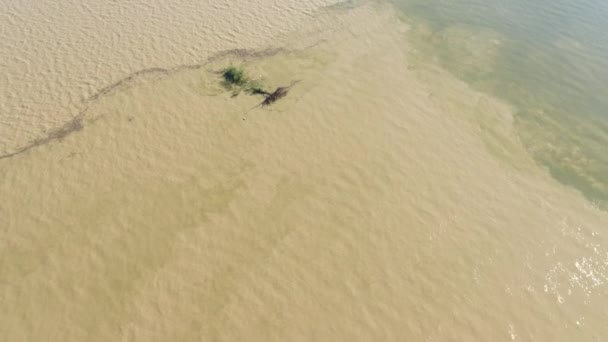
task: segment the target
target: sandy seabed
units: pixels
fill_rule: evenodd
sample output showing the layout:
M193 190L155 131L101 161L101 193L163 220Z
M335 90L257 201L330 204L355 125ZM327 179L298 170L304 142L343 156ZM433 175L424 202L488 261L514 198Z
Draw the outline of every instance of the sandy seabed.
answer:
M430 62L411 58L407 26L390 6L367 3L324 7L328 2L143 2L87 5L44 1L29 5L5 5L3 33L14 38L0 46L7 61L2 94L0 181L0 304L0 334L8 341L317 341L487 340L592 341L606 335L608 252L601 228L608 225L608 215L589 204L580 194L555 182L532 161L513 133L511 107L470 88ZM253 76L273 88L300 80L288 96L269 108L257 107L261 99L242 94L234 98L219 85L218 71L230 64L243 66Z

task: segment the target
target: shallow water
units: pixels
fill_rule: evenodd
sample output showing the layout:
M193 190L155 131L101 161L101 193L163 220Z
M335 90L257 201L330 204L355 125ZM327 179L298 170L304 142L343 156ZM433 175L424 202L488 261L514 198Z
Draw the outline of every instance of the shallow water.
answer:
M605 208L608 202L608 156L605 152L608 145L608 98L605 85L608 80L608 39L605 34L608 30L608 4L597 0L575 1L479 1L471 0L441 1L397 0L396 2L406 16L418 24L414 34L425 56L433 56L446 68L478 89L504 99L516 107L516 125L520 138L537 161L549 169L553 176L565 184L574 186L599 206Z
M0 243L0 312L0 330L7 340L100 341L277 341L476 340L601 341L607 336L608 252L605 231L608 215L574 188L562 185L534 159L522 136L517 105L463 81L454 70L417 39L422 29L433 32L428 23L406 18L393 7L375 3L352 3L311 11L250 49L219 52L192 62L142 68L97 88L86 99L76 117L36 146L0 160L0 217L3 221ZM258 107L261 98L242 94L235 97L221 87L218 71L231 64L241 65L270 89L299 80L287 97L270 107ZM485 44L490 33L482 32L474 43Z

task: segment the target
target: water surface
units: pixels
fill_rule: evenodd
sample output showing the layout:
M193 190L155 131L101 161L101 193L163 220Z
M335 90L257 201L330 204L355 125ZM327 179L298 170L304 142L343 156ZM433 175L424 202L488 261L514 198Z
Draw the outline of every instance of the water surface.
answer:
M601 98L584 102L600 72L551 73L552 69L566 70L564 59L548 52L573 51L576 40L555 40L541 29L535 45L524 33L532 24L517 29L498 16L481 15L490 7L435 3L403 3L403 12L384 2L354 2L323 8L324 3L183 1L173 7L164 2L95 3L121 25L104 25L107 14L90 19L87 6L66 1L38 2L53 18L69 7L78 21L38 21L40 16L16 15L36 7L9 7L1 9L38 29L19 31L39 51L55 51L55 68L42 53L21 54L20 50L1 49L11 62L3 66L14 90L5 102L7 108L22 110L1 113L3 154L0 165L0 330L6 341L512 341L603 341L608 334L608 253L606 233L608 214L589 200L600 201L603 178L594 165L604 165L590 154L603 140L588 145L591 129L601 130ZM270 89L300 80L287 97L270 107L258 107L262 99L242 94L234 97L221 86L220 71L230 65L241 65ZM45 34L56 36L83 22L77 37L91 37L84 45L104 46L113 40L133 54L106 52L112 65L89 68L81 62L98 60L94 51L45 45ZM580 141L580 155L589 159L589 165L562 157L575 147L569 140ZM600 67L585 49L578 68ZM46 72L22 74L22 60ZM134 26L133 39L112 32ZM42 86L49 75L57 77L61 86ZM153 20L135 20L126 14L144 12ZM568 111L579 98L585 105L582 112ZM139 49L155 60L137 59ZM90 91L82 91L82 80L90 80ZM80 77L71 79L61 70L70 70ZM71 106L52 99L68 97Z
M547 167L554 177L566 184L576 187L600 207L605 207L608 199L608 124L608 98L605 85L608 79L608 3L595 0L573 1L483 1L465 0L449 1L433 0L429 1L399 0L397 4L406 16L417 23L414 34L419 41L419 47L456 75L479 89L504 99L515 106L518 133L522 141L538 162Z

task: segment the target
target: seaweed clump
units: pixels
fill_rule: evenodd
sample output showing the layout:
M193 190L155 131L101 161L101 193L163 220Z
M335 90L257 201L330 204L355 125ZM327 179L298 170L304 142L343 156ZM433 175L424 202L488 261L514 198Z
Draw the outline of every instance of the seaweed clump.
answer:
M222 71L222 76L224 80L224 86L228 88L232 88L236 86L241 87L248 83L249 79L244 70L244 69L232 66L231 66Z
M239 95L241 91L243 91L250 95L261 95L265 97L264 101L259 105L267 106L284 97L287 95L290 88L297 82L293 82L290 86L282 87L278 87L274 92L270 92L264 88L264 87L259 81L253 80L249 77L244 69L240 67L231 66L221 71L224 85L225 88L233 91L232 96L234 97Z

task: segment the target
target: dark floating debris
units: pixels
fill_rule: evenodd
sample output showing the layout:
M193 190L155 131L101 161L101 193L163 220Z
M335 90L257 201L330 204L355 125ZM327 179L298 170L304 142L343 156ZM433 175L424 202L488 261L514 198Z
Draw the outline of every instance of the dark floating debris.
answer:
M262 106L266 106L270 105L276 101L286 96L292 87L296 84L300 82L300 80L297 80L292 82L289 86L285 86L277 88L273 93L268 93L265 95L265 99L261 104Z
M221 71L223 79L222 83L225 88L232 91L232 97L235 97L239 95L241 91L245 91L248 95L261 95L265 97L264 101L259 105L264 106L268 106L287 95L292 86L296 84L299 81L292 82L292 84L288 86L279 87L273 92L268 91L257 81L250 78L242 67L231 66Z

